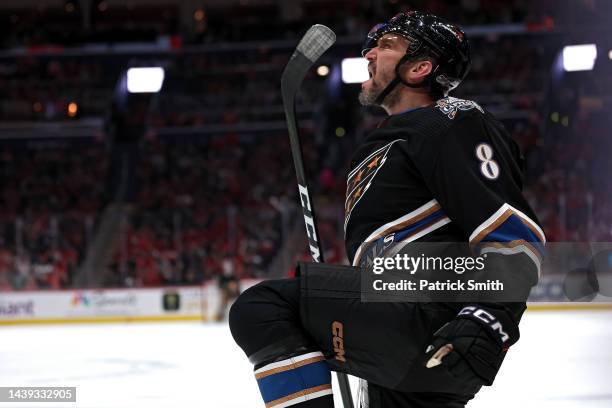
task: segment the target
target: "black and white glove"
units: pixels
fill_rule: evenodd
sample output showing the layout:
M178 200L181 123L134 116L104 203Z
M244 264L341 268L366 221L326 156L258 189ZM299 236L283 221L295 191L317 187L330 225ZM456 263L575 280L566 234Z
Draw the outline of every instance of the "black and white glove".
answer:
M500 367L509 347L518 341L519 337L518 325L512 315L501 306L497 305L471 305L463 308L455 318L440 328L434 335L432 342L427 349L425 362L426 368L433 368L439 366L446 368L458 381L471 386L491 385Z

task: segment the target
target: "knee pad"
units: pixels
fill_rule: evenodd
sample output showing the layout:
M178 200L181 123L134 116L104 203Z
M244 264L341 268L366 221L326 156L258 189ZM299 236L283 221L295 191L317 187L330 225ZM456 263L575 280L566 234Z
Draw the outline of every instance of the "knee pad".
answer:
M229 324L230 330L235 341L247 354L254 348L250 344L257 343L256 339L259 335L257 327L264 324L267 306L259 304L263 298L262 293L265 289L263 287L264 281L244 291L234 302L229 311Z
M280 356L286 358L294 353L301 353L310 349L300 326L299 311L299 283L295 280L271 280L262 282L246 290L239 296L230 309L229 318L230 329L234 339L247 355L253 364L257 365L270 362Z

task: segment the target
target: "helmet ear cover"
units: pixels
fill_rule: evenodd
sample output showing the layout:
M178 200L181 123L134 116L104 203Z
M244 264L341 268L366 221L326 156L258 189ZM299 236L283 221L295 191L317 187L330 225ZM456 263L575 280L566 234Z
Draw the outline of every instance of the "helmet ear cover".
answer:
M400 59L395 68L395 73L398 78L403 85L414 88L420 88L430 86L432 79L439 68L439 64L435 63L435 61L431 61L433 66L432 71L428 74L426 78L418 84L411 84L407 82L402 78L400 74L400 70L403 65L408 62L422 60L430 60L437 57L429 55L425 47L421 42L416 49L412 51L407 50L406 54Z
M436 64L432 71L426 76L424 80L417 84L412 84L405 81L401 76L400 69L405 63L427 57L428 53L424 48L422 42L415 40L413 43L412 39L410 45L415 44L417 45L413 47L409 46L405 54L398 62L395 67L395 77L379 95L376 100L376 102L380 106L388 94L400 83L405 86L416 89L421 88L430 88L431 92L439 93L437 88L438 88L432 80L434 78L440 64Z
M405 54L398 62L395 67L395 77L379 95L375 102L379 105L381 105L388 94L400 83L405 86L416 89L425 88L429 88L431 93L436 95L440 94L444 95L443 90L431 79L435 78L440 65L436 63L431 73L426 76L424 80L417 84L412 84L405 81L401 76L400 70L403 65L408 62L431 57L423 42L412 38L409 38L410 43ZM437 58L437 53L432 50L430 51L435 55L432 57Z

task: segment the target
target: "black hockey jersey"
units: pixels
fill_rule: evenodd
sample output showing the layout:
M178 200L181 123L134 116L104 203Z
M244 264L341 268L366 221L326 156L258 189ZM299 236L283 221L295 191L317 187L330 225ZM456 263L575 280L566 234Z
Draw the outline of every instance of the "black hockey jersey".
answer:
M354 154L347 180L347 191L345 205L345 237L347 254L353 265L359 265L364 252L376 241L395 242L429 241L446 242L468 242L480 252L496 252L500 254L515 254L519 252L529 257L539 271L545 236L535 215L522 195L522 157L518 147L500 122L474 102L446 96L431 105L388 117L380 126L365 138Z

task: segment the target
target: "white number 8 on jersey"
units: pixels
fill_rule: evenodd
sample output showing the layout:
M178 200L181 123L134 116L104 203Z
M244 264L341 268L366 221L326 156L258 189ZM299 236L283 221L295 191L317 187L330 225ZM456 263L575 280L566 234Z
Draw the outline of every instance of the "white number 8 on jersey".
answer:
M493 159L493 150L489 144L485 143L480 143L476 148L475 153L477 158L482 162L480 166L480 170L483 175L487 178L491 180L495 179L499 176L500 170L498 163Z

